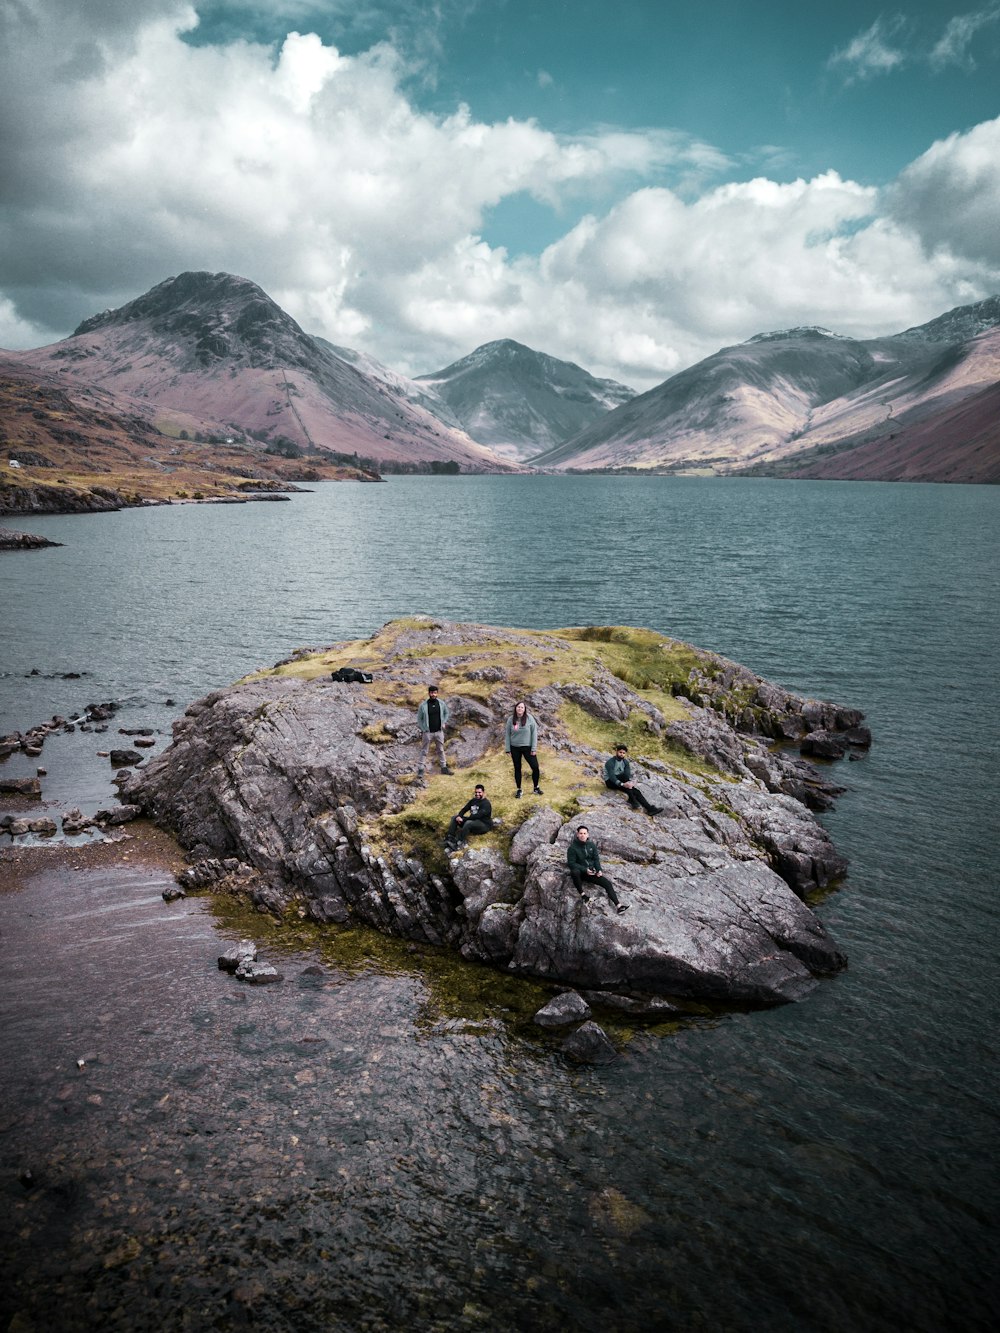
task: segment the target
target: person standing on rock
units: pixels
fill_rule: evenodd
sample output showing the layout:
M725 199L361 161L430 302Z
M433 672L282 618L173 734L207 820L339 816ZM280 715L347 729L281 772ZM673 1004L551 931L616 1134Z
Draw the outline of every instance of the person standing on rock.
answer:
M445 839L445 848L449 851L457 850L469 835L480 835L490 831L493 826L491 802L486 797L485 789L482 784L476 784L473 796L451 820Z
M589 839L589 831L587 825L580 825L567 850L567 863L574 884L584 901L589 901L589 895L585 892L584 885L595 885L604 889L609 899L620 915L628 910L629 905L621 903L610 880L602 873L602 865L597 844Z
M536 720L528 711L525 701L519 701L515 704L511 717L506 721L505 736L505 748L512 760L516 790L515 797L520 799L522 795L521 776L523 761L527 761L533 780L533 794L539 795L543 794L539 785L540 773L537 757L538 728Z
M448 708L446 702L439 697L439 687L431 684L428 688L428 697L421 704L417 712L417 724L421 734L421 745L420 758L417 772L419 777L423 777L428 754L432 741L436 748L442 772L448 774L452 772L447 763L445 752L444 736L448 718Z
M608 758L604 766L604 778L606 786L612 790L622 790L626 793L630 807L634 809L641 808L652 816L662 813L662 808L652 805L633 781L630 763L627 757L628 746L622 743L615 748L615 754Z

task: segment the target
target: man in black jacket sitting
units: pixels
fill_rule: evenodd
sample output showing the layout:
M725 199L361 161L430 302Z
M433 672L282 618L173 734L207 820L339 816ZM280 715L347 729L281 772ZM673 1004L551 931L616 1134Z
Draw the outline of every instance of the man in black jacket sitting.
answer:
M631 808L641 808L651 815L662 814L662 808L652 805L633 781L630 763L627 757L628 747L622 743L617 746L614 755L608 758L604 766L604 778L606 786L612 790L624 790Z
M445 848L449 851L455 851L462 845L469 834L478 835L490 831L493 825L491 802L486 798L485 789L481 784L477 784L474 790L474 795L451 820L445 839Z

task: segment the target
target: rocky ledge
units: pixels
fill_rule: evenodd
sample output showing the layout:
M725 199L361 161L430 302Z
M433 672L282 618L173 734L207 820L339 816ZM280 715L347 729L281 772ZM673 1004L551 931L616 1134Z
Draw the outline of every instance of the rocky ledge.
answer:
M372 638L309 651L199 701L174 726L174 742L142 771L118 776L122 797L174 831L190 854L189 882L237 887L260 908L342 925L363 924L394 935L457 949L472 960L609 996L765 1005L799 999L847 961L803 898L841 878L847 866L808 807L824 809L841 789L798 754L819 733L856 752L871 742L858 711L797 696L720 657L649 631L606 626L539 633L419 618L391 622ZM515 800L509 758L503 753L503 722L521 697L539 722L543 796ZM450 709L448 753L454 773L418 780L415 711L430 682L439 682ZM581 901L565 869L566 848L580 822L588 823L610 877L631 910L619 916L601 896ZM478 781L486 785L500 827L455 855L445 854L441 835ZM622 795L603 787L602 762L620 739L628 744L640 786L663 812L654 818L630 810ZM335 683L330 673L348 664L372 675L371 683Z

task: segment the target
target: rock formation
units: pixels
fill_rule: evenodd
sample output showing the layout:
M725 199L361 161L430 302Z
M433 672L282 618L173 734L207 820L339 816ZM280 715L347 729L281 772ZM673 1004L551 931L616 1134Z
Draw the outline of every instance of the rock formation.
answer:
M817 731L842 737L857 750L870 742L858 711L793 695L732 662L649 631L609 627L537 632L452 623L420 617L390 623L369 640L298 652L288 662L201 699L175 724L173 743L141 770L118 775L121 796L172 829L190 852L186 885L227 885L227 863L241 891L270 912L297 911L320 923L365 924L391 934L457 949L468 959L568 985L643 1013L652 998L767 1005L800 998L847 962L802 897L839 880L847 866L808 807L824 808L839 789L789 749ZM539 720L543 796L516 802L501 726L519 697ZM439 682L451 712L447 754L454 773L418 780L415 711L430 682ZM566 848L580 822L588 823L608 873L631 910L619 916L600 895L583 902L566 871ZM479 781L485 784L500 826L449 857L441 845L447 822ZM640 786L662 811L655 819L636 811L602 783L602 762L620 739L628 744ZM343 665L369 672L372 683L339 683L329 677Z

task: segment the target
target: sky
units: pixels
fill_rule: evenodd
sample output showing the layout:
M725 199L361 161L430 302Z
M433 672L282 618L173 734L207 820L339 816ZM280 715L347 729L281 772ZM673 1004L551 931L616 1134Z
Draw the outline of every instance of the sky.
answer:
M1000 0L881 4L852 0L817 8L780 0L123 0L0 0L0 347L27 348L65 338L84 317L122 304L183 270L229 271L256 281L306 329L412 375L436 370L491 339L510 338L643 390L721 348L762 332L806 324L861 338L893 333L1000 291Z

